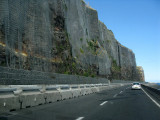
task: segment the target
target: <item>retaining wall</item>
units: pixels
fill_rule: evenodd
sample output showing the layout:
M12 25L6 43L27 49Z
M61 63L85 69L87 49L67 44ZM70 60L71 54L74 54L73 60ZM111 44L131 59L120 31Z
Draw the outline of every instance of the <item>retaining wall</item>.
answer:
M0 85L29 85L46 84L91 84L104 83L108 83L108 80L104 78L97 78L87 77L75 75L71 75L63 74L53 73L37 71L33 70L29 71L29 70L18 69L14 69L6 67L0 67Z

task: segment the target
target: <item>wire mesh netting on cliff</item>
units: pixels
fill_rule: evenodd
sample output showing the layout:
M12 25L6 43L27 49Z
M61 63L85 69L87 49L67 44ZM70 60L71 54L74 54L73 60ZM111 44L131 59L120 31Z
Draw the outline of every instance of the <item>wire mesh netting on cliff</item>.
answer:
M50 37L51 31L49 24L48 25L49 21L48 15L44 14L45 11L41 12L42 7L41 4L42 0L0 0L0 32L1 62L2 66L7 66L13 68L31 69L35 69L44 71L48 71L51 63L49 61L51 60L51 56L50 52L52 48L52 42Z
M107 75L106 67L105 63L99 64L101 60L104 56L103 49L95 52L93 47L94 45L91 46L93 50L95 55L90 56L91 53L84 55L83 60L79 60L72 56L72 48L69 41L69 35L66 31L65 24L64 11L65 7L61 7L64 1L57 1L56 5L56 10L49 6L46 0L0 0L0 66L6 66L11 68L20 69L31 70L35 70L47 72L54 72L68 74L75 74L95 77L93 76L99 75L99 71L103 75ZM88 44L95 43L97 48L96 40L91 42L88 42ZM98 68L101 67L101 70ZM80 51L83 52L83 50Z

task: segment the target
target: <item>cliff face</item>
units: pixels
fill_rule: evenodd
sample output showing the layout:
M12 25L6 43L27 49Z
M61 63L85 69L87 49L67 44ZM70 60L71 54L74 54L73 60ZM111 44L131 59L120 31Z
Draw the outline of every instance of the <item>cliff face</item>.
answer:
M114 79L133 80L137 80L137 71L136 67L135 56L133 52L129 49L123 46L116 40L112 31L107 29L107 27L101 22L98 19L97 11L89 7L81 0L18 0L14 1L10 0L1 0L0 5L0 62L1 66L6 66L19 69L35 70L49 72L53 72L71 74L76 74L95 77L94 76L106 77L110 76Z
M143 69L141 66L137 66L137 79L140 81L145 82L144 70Z

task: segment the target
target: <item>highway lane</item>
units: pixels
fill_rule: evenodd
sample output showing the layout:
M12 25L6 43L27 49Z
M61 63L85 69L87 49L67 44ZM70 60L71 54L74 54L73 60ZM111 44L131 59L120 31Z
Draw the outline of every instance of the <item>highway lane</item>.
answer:
M108 101L108 104L107 104L99 111L92 115L90 115L86 116L86 120L160 120L160 108L153 103L146 95L142 90L131 90L130 88L124 91L115 98L103 99L103 101Z
M10 114L12 115L8 115L8 120L160 120L160 108L157 107L146 95L142 90L131 90L131 86L122 86L122 87L115 89L107 90L99 93L93 94L88 95L77 98L61 101L44 105L43 105L36 107L24 109L19 111L15 111Z

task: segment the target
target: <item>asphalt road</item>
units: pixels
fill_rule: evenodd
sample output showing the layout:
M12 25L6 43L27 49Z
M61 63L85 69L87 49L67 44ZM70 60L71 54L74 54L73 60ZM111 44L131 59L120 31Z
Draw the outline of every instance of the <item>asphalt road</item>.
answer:
M29 108L18 111L11 112L10 114L6 115L7 117L8 115L7 120L160 120L160 108L153 102L150 99L142 90L131 90L131 86L125 86L118 88L105 91L98 93L67 100L57 102L39 106L37 107Z

